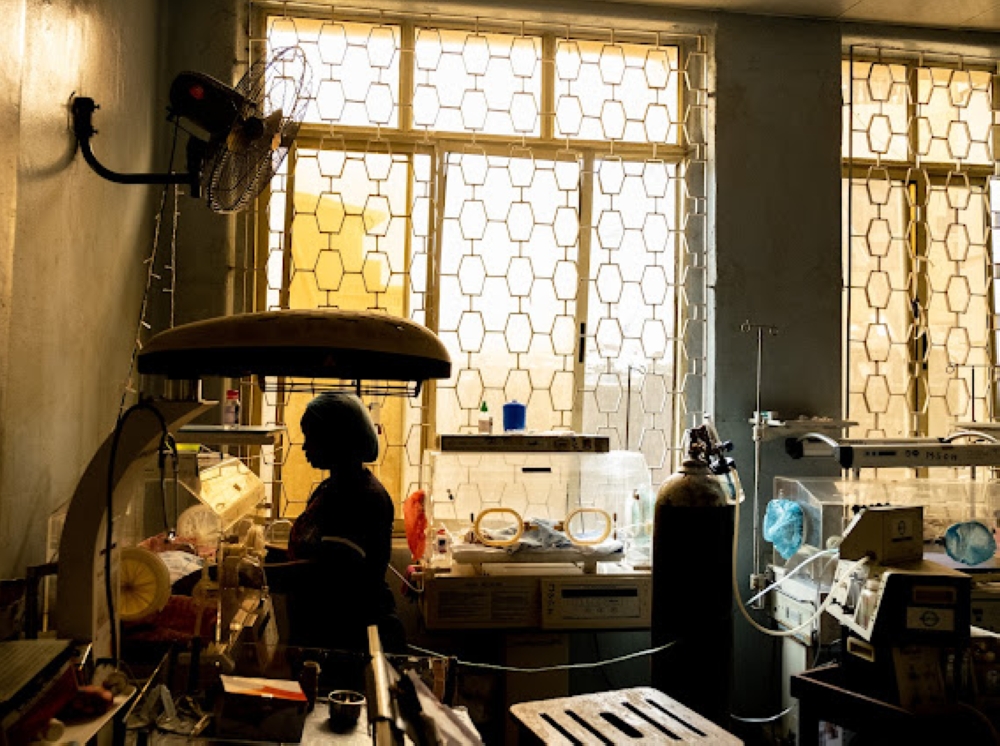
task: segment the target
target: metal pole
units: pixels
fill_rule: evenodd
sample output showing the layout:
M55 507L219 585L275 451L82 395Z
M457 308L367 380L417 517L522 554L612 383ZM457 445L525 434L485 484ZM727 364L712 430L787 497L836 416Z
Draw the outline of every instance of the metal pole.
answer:
M772 336L777 334L777 327L757 324L751 324L748 319L741 326L741 331L746 332L756 329L757 337L756 361L755 408L753 430L754 452L753 500L753 556L752 567L753 574L751 585L756 590L757 577L760 573L760 538L759 486L760 478L761 454L761 443L763 438L762 395L762 370L763 336L765 331Z

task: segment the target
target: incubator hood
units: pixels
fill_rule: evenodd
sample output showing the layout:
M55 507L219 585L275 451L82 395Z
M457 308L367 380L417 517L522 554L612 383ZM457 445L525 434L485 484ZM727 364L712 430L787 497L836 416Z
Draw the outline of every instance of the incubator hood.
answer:
M449 354L440 339L425 327L410 320L377 312L325 309L321 310L283 310L232 315L189 323L160 332L146 344L138 356L138 371L143 374L161 374L173 379L193 379L205 376L223 376L238 378L249 375L421 382L450 376L451 364Z

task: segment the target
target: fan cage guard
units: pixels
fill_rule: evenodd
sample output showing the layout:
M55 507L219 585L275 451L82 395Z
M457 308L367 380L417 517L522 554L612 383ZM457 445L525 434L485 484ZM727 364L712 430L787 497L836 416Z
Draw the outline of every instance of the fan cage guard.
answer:
M231 148L227 137L226 145L215 152L204 169L202 180L208 206L213 212L225 214L242 211L257 197L278 171L297 135L308 104L312 73L303 51L298 45L277 49L271 56L256 61L233 89L245 99L238 121L242 122L266 111L266 104L282 104L275 110L283 114L275 135L281 136L277 147L270 147L268 138L258 137L245 150ZM289 78L287 68L294 69L300 67L297 78ZM274 96L276 89L285 96Z

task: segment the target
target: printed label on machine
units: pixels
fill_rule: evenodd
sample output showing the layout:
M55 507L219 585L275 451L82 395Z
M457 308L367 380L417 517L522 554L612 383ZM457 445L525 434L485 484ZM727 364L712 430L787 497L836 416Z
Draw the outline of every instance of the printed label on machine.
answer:
M518 590L493 589L484 592L483 588L467 590L450 590L441 593L439 603L439 614L442 619L464 623L478 622L483 623L522 623L526 608L530 608L532 601L531 594Z
M952 632L955 628L955 615L952 609L928 607L908 607L906 615L908 629L920 630L943 631Z
M901 518L887 522L886 528L889 533L888 539L890 543L908 542L913 540L915 536L914 525L914 520L907 518Z

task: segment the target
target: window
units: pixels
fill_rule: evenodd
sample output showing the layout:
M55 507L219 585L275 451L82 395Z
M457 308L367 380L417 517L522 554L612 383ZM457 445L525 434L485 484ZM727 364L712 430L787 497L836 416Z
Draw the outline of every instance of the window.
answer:
M993 420L996 410L996 332L995 261L992 254L992 214L996 215L995 143L996 61L950 56L906 56L884 49L853 47L843 65L845 279L847 418L859 423L853 437L946 436L958 423Z
M348 16L271 15L263 5L260 22L267 50L295 44L304 50L312 68L313 97L295 146L265 198L257 235L261 278L256 307L375 309L412 318L438 333L453 357L453 377L425 385L417 398L369 396L383 430L379 476L398 500L420 484L422 455L440 432L474 432L483 400L499 425L502 404L512 398L527 404L529 429L607 434L614 448L643 451L656 484L673 469L681 429L701 422L705 382L707 60L702 37L647 30L550 27L355 11ZM316 477L301 455L298 419L310 393L269 396L263 417L288 423L291 447L274 458L282 514L295 515Z

